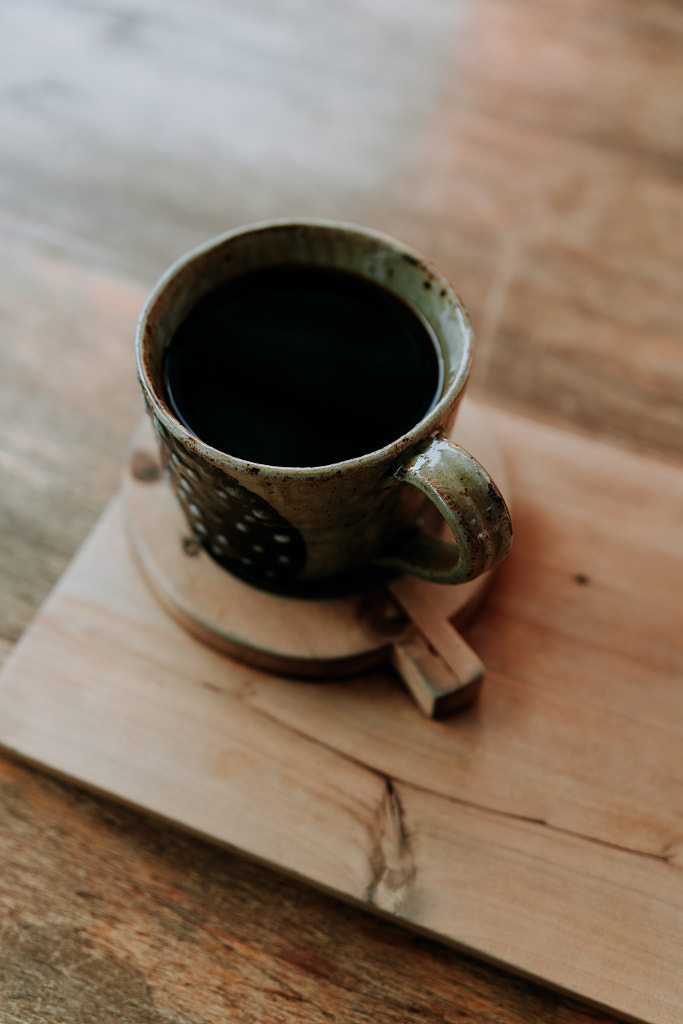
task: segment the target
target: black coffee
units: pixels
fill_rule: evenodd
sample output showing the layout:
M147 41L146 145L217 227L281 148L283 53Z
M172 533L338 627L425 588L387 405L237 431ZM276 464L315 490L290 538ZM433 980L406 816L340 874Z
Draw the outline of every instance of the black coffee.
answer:
M170 407L183 424L212 447L248 461L288 467L327 465L377 450L405 433L421 419L438 397L441 358L431 330L407 305L384 288L347 272L309 267L279 267L246 274L210 293L192 310L171 339L166 355L165 372Z

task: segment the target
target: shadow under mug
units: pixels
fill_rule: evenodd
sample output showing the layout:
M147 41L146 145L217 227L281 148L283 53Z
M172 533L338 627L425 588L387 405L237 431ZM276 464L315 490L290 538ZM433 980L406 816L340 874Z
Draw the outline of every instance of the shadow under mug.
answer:
M313 596L352 591L404 572L445 584L467 582L495 567L508 552L513 531L506 503L489 474L469 453L449 440L472 360L473 335L467 314L447 281L434 266L402 244L380 233L331 220L270 221L228 232L192 250L171 266L149 295L136 326L136 359L145 405L153 423L168 478L195 538L220 565L254 585L276 592ZM254 271L292 266L333 270L357 276L394 294L429 325L443 364L442 382L436 400L418 423L380 449L341 462L311 467L272 466L242 459L215 448L185 426L172 410L165 370L166 352L176 330L200 301L220 286ZM437 511L452 533L452 541L424 527L425 506Z

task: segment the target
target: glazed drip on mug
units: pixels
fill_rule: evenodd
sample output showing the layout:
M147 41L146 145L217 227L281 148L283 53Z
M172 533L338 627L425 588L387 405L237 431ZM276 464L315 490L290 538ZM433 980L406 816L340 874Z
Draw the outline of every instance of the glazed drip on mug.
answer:
M419 422L439 397L442 356L430 327L408 304L383 287L349 272L314 267L286 266L247 273L214 290L194 307L170 340L165 359L166 396L171 410L189 430L216 449L247 461L287 467L329 465L374 451L397 439Z

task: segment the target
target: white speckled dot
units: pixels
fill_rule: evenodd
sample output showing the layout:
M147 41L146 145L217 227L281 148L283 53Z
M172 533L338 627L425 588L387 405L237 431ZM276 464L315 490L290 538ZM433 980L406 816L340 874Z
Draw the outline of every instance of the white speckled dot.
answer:
M186 467L186 471L188 476L194 480L198 480L198 476L194 469L190 468L191 467Z
M249 532L249 528L246 523L242 522L243 521L238 521L235 525L237 530L243 533Z
M264 552L264 549L262 545L258 544L252 544L252 550L257 553L260 554Z
M278 543L282 544L289 543L291 539L289 535L284 534L280 533L273 534L273 539Z
M250 558L246 556L240 558L240 562L243 564L248 565L252 565L254 561Z
M233 496L235 496L239 497L241 493L240 489L236 487L229 487L227 492Z
M216 543L220 544L221 545L225 545L228 543L227 538L226 536L222 534L218 534L215 539L216 539Z
M192 492L192 486L186 478L181 477L179 481L179 485L180 489L186 492Z
M245 522L253 523L256 521L254 516L250 514L246 514L244 517Z
M195 533L204 536L208 533L207 529L203 523L197 522L194 526Z
M189 510L192 516L197 517L201 517L201 509L194 503L189 503Z
M285 555L280 555L277 559L279 563L285 565L285 564L289 564L291 563L291 559L289 556Z
M255 510L253 514L258 519L264 520L269 518L269 514L262 510Z

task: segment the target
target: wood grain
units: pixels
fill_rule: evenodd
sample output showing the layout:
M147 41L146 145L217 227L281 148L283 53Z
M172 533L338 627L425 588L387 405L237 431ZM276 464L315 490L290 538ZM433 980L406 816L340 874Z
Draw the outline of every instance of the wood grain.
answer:
M102 505L118 488L123 454L141 409L131 356L132 334L144 292L135 285L0 243L2 254L2 444L0 450L3 490L0 506L0 563L4 580L0 635L7 644L16 640L101 512Z
M0 655L10 651L117 487L125 448L140 411L130 355L133 325L145 291L177 254L221 230L260 217L301 214L340 217L381 228L422 250L446 271L471 312L479 340L471 392L522 414L678 461L683 453L682 234L683 20L677 1L431 0L225 4L212 0L94 4L28 0L0 9L0 226ZM0 1017L23 1021L317 1021L321 1019L571 1024L614 1019L358 912L296 883L3 759L0 763ZM544 510L522 511L517 528L558 560L528 572L513 624L505 626L514 589L507 575L467 635L476 651L496 626L486 657L490 675L514 675L516 651L524 650L531 690L556 686L555 700L568 701L560 680L571 672L577 728L612 704L616 672L628 730L614 730L615 761L605 752L596 767L615 784L619 814L607 813L607 827L615 834L633 776L640 802L650 803L642 775L615 767L637 722L669 728L672 678L680 671L680 639L642 600L635 621L634 594L657 594L668 609L681 607L679 572L650 550L637 554L645 527L665 547L672 517L656 496L642 504L640 521L612 521L623 557L614 577L599 543L585 556L582 475L575 475L562 493L573 514L561 532ZM645 758L654 796L639 837L654 850L671 823L657 820L657 751ZM535 723L525 723L517 746L533 790L547 764L523 759ZM498 712L524 721L524 688ZM594 822L601 816L590 795L593 759L587 758L585 788Z
M139 814L47 778L19 764L3 759L0 783L3 805L2 1013L28 1024L43 1022L49 1013L80 1024L95 1020L104 1024L198 1021L220 1024L227 1016L246 1021L342 1020L362 1024L372 1006L374 1019L399 1024L411 1019L433 1024L475 1016L484 1023L537 1021L541 1024L605 1024L615 1017L583 1006L367 914L301 884Z
M512 486L520 495L516 547L476 624L478 653L488 665L489 651L498 653L477 704L445 722L426 721L389 674L374 672L347 681L317 685L273 676L223 657L176 626L145 587L128 553L120 502L113 505L6 666L0 682L0 743L21 756L358 903L517 971L646 1024L675 1024L681 1002L680 948L683 941L683 881L681 867L683 768L678 609L651 591L644 609L623 586L631 553L677 575L683 568L683 471L639 457L491 411L513 465ZM579 626L588 656L597 652L601 677L579 680L564 647ZM543 674L537 674L537 649L514 641L535 599L545 638ZM671 512L667 545L639 529L654 492ZM630 637L629 659L640 684L622 699L623 634ZM566 546L546 544L533 527L540 514L550 530L578 539ZM589 581L575 570L576 559L591 560L600 551ZM648 683L658 678L654 702Z

